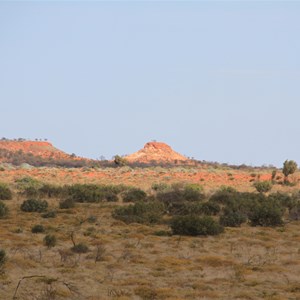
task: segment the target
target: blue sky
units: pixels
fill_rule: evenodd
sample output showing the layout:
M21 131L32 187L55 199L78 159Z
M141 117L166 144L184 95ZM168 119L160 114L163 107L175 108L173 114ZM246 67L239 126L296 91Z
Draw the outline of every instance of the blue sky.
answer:
M67 152L98 159L103 154L107 159L116 154L129 154L139 149L150 140L164 141L181 153L197 159L237 164L245 163L255 165L270 164L281 166L284 159L293 159L300 163L299 115L300 107L300 2L276 1L176 1L154 2L136 1L103 2L89 1L39 1L25 2L1 1L0 6L0 101L1 107L0 136L11 138L48 138L57 147Z

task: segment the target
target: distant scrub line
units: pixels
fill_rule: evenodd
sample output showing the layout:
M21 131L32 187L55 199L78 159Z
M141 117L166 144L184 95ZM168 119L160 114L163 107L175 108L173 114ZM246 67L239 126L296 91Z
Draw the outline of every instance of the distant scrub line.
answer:
M42 213L43 218L55 218L56 210L48 210L48 199L54 198L59 200L59 209L71 209L79 203L117 202L121 204L113 210L112 217L127 224L132 223L139 223L148 225L157 224L168 224L171 230L170 234L189 235L214 235L222 233L225 227L238 227L246 223L252 226L284 226L284 220L300 220L300 192L290 195L286 193L271 193L267 195L268 186L259 187L260 192L251 193L247 192L239 192L230 187L222 187L211 195L205 195L202 185L194 184L185 184L181 183L170 185L159 183L153 185L151 190L147 192L135 187L120 185L79 184L59 186L42 183L30 177L25 177L15 181L15 189L20 196L25 198L19 209L27 213L32 212ZM6 218L9 213L5 201L12 199L13 193L7 185L0 184L0 211L0 218Z

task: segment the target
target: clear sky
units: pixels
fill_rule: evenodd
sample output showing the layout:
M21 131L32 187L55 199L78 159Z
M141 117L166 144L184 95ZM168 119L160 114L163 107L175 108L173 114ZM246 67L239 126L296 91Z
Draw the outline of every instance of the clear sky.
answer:
M136 151L150 140L164 141L180 153L201 160L238 164L245 163L255 165L270 164L281 166L284 159L293 159L300 163L300 2L276 1L164 1L131 1L98 2L94 1L38 1L26 2L0 1L0 137L15 138L48 138L57 147L67 152L87 157L98 158L102 155L109 159L116 154L128 154Z

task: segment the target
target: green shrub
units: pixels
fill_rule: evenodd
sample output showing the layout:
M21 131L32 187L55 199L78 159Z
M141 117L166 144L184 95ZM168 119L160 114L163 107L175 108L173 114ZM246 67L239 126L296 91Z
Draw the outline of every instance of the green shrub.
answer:
M117 186L109 185L105 185L85 184L77 184L70 186L66 186L65 189L67 189L67 195L71 198L76 202L100 202L106 200L112 202L118 201L117 195L122 191L126 190L126 187L122 185L115 185Z
M61 201L60 200L59 207L61 209L67 209L74 208L75 206L75 201L73 199L69 198Z
M157 192L162 192L168 189L169 187L169 185L165 183L153 183L151 188L153 188L151 189Z
M152 224L160 222L164 211L164 206L162 203L156 202L138 202L132 205L117 208L113 211L112 216L116 219L120 220L128 224L133 222L145 224Z
M206 236L207 235L215 235L219 234L223 232L224 228L219 224L211 217L207 216L201 217L193 215L188 216L184 216L174 217L171 222L171 228L173 234L186 235L195 236L202 235Z
M292 198L289 194L281 192L275 192L277 193L273 193L268 196L268 200L275 202L277 202L279 206L290 208L294 206L294 205L297 201L296 196L294 194Z
M132 188L125 192L123 196L123 202L136 202L145 200L145 199L147 196L146 192L138 188Z
M187 201L199 201L205 199L205 195L203 193L203 187L199 185L195 184L190 184L186 186L185 187L183 191L183 198Z
M169 204L167 208L167 212L172 215L192 215L190 214L197 215L215 215L219 213L220 211L220 207L218 203L210 202L206 202L204 203L200 201L191 202L187 201L178 202L180 201Z
M21 206L21 210L25 212L43 212L47 209L48 205L47 201L43 200L30 199L24 201Z
M158 200L162 202L168 207L168 206L173 204L176 202L184 202L186 201L197 202L202 200L205 199L205 195L203 193L203 188L201 185L197 184L192 184L184 185L184 183L178 183L172 184L171 188L159 191L156 196Z
M90 250L89 249L87 245L83 243L80 243L75 245L70 249L74 252L77 253L86 253Z
M57 241L55 235L51 235L49 234L45 236L43 242L44 240L45 247L46 245L49 249L55 246Z
M42 183L32 177L26 176L25 177L18 179L15 181L18 189L22 195L23 195L27 197L38 197L39 195L39 188L41 188L42 184Z
M220 211L221 209L219 204L214 202L209 201L201 204L200 211L201 214L208 215L208 216L217 215Z
M12 198L12 192L9 187L5 184L0 183L0 200L11 200Z
M7 216L8 214L8 209L6 205L1 200L0 202L0 218L3 218Z
M234 191L222 190L220 190L216 192L210 197L209 202L215 202L221 204L229 204L236 201L236 200L238 196L238 192Z
M202 203L198 201L197 202L181 201L177 201L173 203L171 203L167 206L167 210L168 214L175 216L184 215L196 214L201 214Z
M121 167L127 165L128 163L126 159L118 155L117 154L114 158L114 162L117 166Z
M258 204L254 206L252 210L249 214L248 217L250 221L251 226L279 226L283 224L282 215L283 217L284 210L276 202L272 201L269 200Z
M289 208L289 219L292 220L300 220L300 202L296 202L293 206Z
M50 198L57 197L65 196L66 194L66 190L62 187L50 184L43 184L38 190L38 194L41 196Z
M44 218L55 218L56 216L56 211L52 211L54 210L47 212L46 212L41 215L43 219Z
M273 185L272 182L268 181L256 181L253 185L259 193L264 193L269 192L272 188Z
M105 195L105 200L108 202L117 202L118 200L118 196L113 192L106 192Z
M7 257L6 259L6 253L4 249L0 249L0 270L2 270L6 261Z
M37 224L39 225L34 225L31 230L32 233L41 233L45 232L45 229L43 225Z
M224 211L223 215L220 218L220 223L222 226L229 227L238 227L243 223L247 221L247 217L244 214L237 210L237 211L226 208Z
M283 165L283 173L285 177L284 181L285 181L286 184L288 181L288 176L292 174L296 171L298 167L296 162L292 160L286 160Z

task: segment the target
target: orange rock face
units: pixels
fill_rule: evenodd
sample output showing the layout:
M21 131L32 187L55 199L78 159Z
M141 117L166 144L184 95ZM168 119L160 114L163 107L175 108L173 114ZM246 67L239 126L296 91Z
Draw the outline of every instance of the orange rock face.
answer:
M189 160L184 156L176 152L168 145L164 143L160 142L149 142L145 144L144 148L135 153L132 154L125 157L125 159L129 162L151 163L152 162L165 162L170 163L181 162L185 162Z

